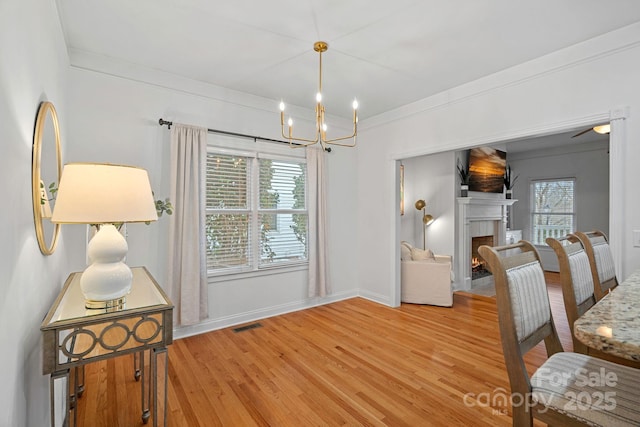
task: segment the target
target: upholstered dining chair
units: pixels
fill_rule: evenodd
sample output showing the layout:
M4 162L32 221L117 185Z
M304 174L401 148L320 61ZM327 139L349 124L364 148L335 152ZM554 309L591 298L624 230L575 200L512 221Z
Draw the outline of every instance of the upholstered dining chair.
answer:
M636 386L640 380L640 370L620 365L579 353L564 352L555 327L543 272L538 253L534 246L525 240L515 244L498 247L481 246L477 252L488 262L495 281L500 332L505 361L511 387L513 426L533 426L533 417L551 425L574 426L597 426L640 425L640 389ZM524 354L544 339L548 357L530 378L523 359ZM616 384L585 381L585 375L603 373L617 378ZM595 398L601 394L615 397L614 405L607 406Z
M587 354L589 348L574 337L573 330L573 324L577 319L595 304L594 285L589 259L580 240L574 235L570 234L559 239L548 237L546 242L554 251L558 259L559 271L565 310L569 326L572 332L573 348L575 352Z
M576 231L574 234L582 243L589 259L594 283L594 289L597 302L611 290L615 288L618 284L615 271L615 266L612 253L607 238L605 234L598 230L587 232L582 232Z
M565 310L572 338L574 352L585 354L640 369L640 363L610 355L586 346L575 337L573 327L575 321L593 306L596 302L594 291L594 282L589 260L581 240L573 234L569 234L563 238L557 239L549 237L545 241L554 251L558 259L559 271Z

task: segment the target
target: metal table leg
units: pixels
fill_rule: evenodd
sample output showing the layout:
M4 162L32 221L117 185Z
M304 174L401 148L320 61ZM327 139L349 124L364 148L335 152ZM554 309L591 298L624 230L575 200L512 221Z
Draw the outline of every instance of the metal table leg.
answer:
M159 348L151 350L152 354L152 367L154 379L153 383L154 403L154 417L153 427L166 426L167 414L167 396L168 374L168 348Z
M85 365L81 365L83 366L77 367L75 368L76 384L77 384L76 391L77 398L81 398L84 392L84 387L85 369Z
M144 424L147 424L151 414L150 411L150 397L153 378L152 372L148 372L151 370L151 350L147 351L142 351L138 353L141 383L141 388L142 420Z
M133 354L134 360L134 379L139 382L141 375L141 369L140 365L142 357L143 357L142 352L138 352Z
M70 379L70 369L50 374L50 400L51 426L56 427L60 426L67 427L76 427L77 423L77 412L75 407L72 403L72 399L75 399L75 380ZM56 389L61 389L64 393L60 402L56 402ZM62 413L56 416L56 406L64 408Z

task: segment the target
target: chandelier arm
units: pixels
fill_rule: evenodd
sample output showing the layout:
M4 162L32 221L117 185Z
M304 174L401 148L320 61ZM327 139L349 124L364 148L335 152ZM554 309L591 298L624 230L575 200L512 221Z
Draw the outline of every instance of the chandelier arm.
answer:
M290 141L296 141L301 142L299 145L305 146L308 145L312 145L317 143L320 141L317 137L315 140L300 138L295 137L283 136ZM301 143L305 142L306 144Z
M294 137L289 135L285 135L284 128L283 126L282 128L282 133L281 131L283 138L284 138L290 141L294 141L307 142L307 144L297 144L301 146L311 145L319 142L319 138L317 135L315 140L302 138Z
M322 139L323 142L327 143L331 143L335 141L339 141L353 138L357 135L355 131L350 135L348 135L331 139Z
M336 138L327 140L328 139L323 139L322 141L327 144L340 145L340 146L353 147L356 145L357 129L357 125L358 124L354 123L353 133L350 135ZM336 142L346 140L352 138L354 140L352 144L338 143Z
M294 149L299 148L305 148L309 146L315 145L319 141L311 142L309 141L311 140L302 140L304 141L308 141L310 142L304 143L295 143L295 144L291 141L297 140L295 141L299 141L302 139L295 138L291 138L289 142L290 147ZM322 150L330 153L331 152L331 148L330 147L326 147L325 142L321 140L319 140Z
M347 136L339 138L332 139L330 140L326 140L320 141L325 144L342 146L347 147L355 147L356 145L356 135L350 135L352 136ZM352 144L337 142L343 140L352 139L353 137L353 143L350 143Z
M286 136L285 131L284 112L281 112L281 134L283 138L288 139L291 145L291 140L306 142L309 144L298 144L304 146L309 145L317 143L320 139L320 136L317 130L316 132L316 136L315 140L293 137L291 133L292 133L292 126L289 126L289 134Z

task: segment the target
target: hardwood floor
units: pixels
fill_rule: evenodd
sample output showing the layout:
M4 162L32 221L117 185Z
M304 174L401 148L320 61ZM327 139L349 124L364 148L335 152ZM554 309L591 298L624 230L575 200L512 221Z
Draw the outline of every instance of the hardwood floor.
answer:
M509 385L502 354L494 298L455 294L453 308L405 304L395 309L357 298L262 320L259 327L240 332L229 328L175 341L169 351L169 426L175 426L378 426L511 426L510 406L499 398L508 396ZM141 426L139 385L132 377L132 358L124 357L87 366L85 395L78 401L79 426ZM547 280L556 325L566 351L572 349L557 274L548 274ZM527 368L532 371L547 357L542 344L526 355Z

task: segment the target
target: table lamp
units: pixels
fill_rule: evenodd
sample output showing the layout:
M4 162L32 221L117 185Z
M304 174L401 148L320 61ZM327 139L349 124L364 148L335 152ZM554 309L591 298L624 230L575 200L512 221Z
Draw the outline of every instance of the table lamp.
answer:
M88 244L87 251L91 263L82 274L80 282L81 289L84 295L86 308L107 308L123 304L126 296L131 288L132 274L130 269L123 261L129 248L126 240L116 227L124 223L156 221L157 217L153 195L146 170L131 166L95 163L71 163L64 166L61 178L51 221L55 223L80 224L89 224L97 227L98 231Z

